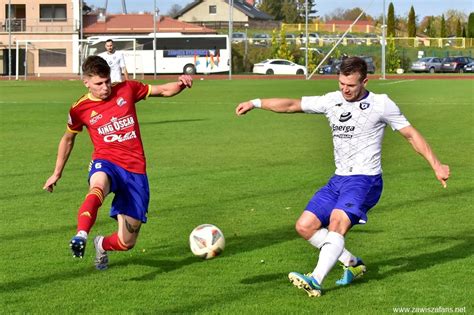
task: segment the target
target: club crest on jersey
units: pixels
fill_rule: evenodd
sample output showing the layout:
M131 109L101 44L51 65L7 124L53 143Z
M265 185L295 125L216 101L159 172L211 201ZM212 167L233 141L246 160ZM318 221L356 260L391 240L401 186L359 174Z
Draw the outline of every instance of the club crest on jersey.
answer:
M360 105L360 109L363 110L368 109L370 107L370 103L365 102L361 102Z
M126 104L127 102L123 97L119 97L116 102L117 105L121 107L122 106Z
M342 113L339 119L340 122L345 122L351 119L352 117L352 116L351 112L345 112L343 113Z

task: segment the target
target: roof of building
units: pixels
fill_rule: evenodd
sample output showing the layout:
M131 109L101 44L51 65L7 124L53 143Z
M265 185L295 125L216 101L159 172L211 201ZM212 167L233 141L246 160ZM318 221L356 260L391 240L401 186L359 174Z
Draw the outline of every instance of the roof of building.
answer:
M85 35L92 34L96 35L99 34L147 34L154 31L153 18L153 14L116 14L114 15L107 15L102 22L101 19L98 15L84 15L83 20L84 26L83 31ZM201 26L172 19L171 17L165 16L161 16L159 20L156 24L157 33L165 33L176 32L188 34L216 34L216 30Z
M264 12L260 11L255 7L250 5L243 0L236 0L233 2L234 8L242 12L251 18L257 20L273 20L273 17ZM203 0L196 0L186 6L176 14L172 18L176 18L181 16L196 6L203 2ZM230 2L227 0L222 0L226 3Z

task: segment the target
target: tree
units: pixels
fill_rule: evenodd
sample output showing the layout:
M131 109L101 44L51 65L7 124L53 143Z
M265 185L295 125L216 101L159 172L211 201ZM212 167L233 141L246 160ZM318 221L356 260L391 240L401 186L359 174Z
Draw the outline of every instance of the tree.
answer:
M345 10L341 8L337 8L334 10L329 14L325 15L325 17L324 17L326 21L331 20L348 20L352 21L356 19L360 14L362 12L362 8L357 7L352 9L347 9ZM361 20L372 21L375 19L371 16L365 13L361 16Z
M446 38L447 36L446 22L445 20L444 13L441 17L440 28L440 37L442 38Z
M462 37L462 28L460 20L459 19L456 27L456 37Z
M400 68L400 59L398 51L396 47L394 38L391 35L388 40L387 64L387 72L393 73L397 72L395 71Z
M283 19L282 10L282 4L280 0L262 0L258 6L259 10L268 14L274 17L275 20L281 20Z
M428 20L425 33L430 37L433 38L437 36L436 28L435 27L434 22L435 24L434 17L429 15Z
M167 13L167 15L172 17L177 15L178 13L179 12L180 12L182 8L181 6L177 4L173 4Z
M286 30L284 26L282 26L280 32L280 41L279 41L275 58L282 59L286 59L294 62L294 58L288 46L286 39Z
M281 8L281 12L283 16L283 20L285 23L294 24L300 22L300 16L298 13L296 4L294 0L284 0Z
M392 2L391 1L388 8L387 21L387 36L390 36L395 37L395 15L394 6Z
M411 8L409 12L408 19L407 27L408 33L408 37L415 37L416 35L416 18L415 11L413 6L411 6Z
M468 21L467 32L467 37L470 38L474 38L474 12L471 12L469 15Z

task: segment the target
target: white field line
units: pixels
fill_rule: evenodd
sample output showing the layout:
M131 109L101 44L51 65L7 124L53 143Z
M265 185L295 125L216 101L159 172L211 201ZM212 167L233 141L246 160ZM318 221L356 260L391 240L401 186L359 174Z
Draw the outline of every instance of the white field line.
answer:
M415 81L415 79L412 79L408 80L403 80L391 82L384 83L380 83L380 85L388 85L402 83Z

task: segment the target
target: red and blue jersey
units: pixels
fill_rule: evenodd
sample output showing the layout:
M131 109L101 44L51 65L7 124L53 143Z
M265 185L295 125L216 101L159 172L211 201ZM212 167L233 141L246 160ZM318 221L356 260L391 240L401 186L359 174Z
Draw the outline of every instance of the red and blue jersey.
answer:
M125 81L112 86L111 94L106 100L96 99L91 94L86 94L73 104L69 112L68 127L69 131L75 133L81 132L84 126L88 129L89 134L94 147L92 159L103 159L114 163L133 173L146 174L146 163L141 136L136 113L135 103L147 97L151 92L151 86L135 81Z

